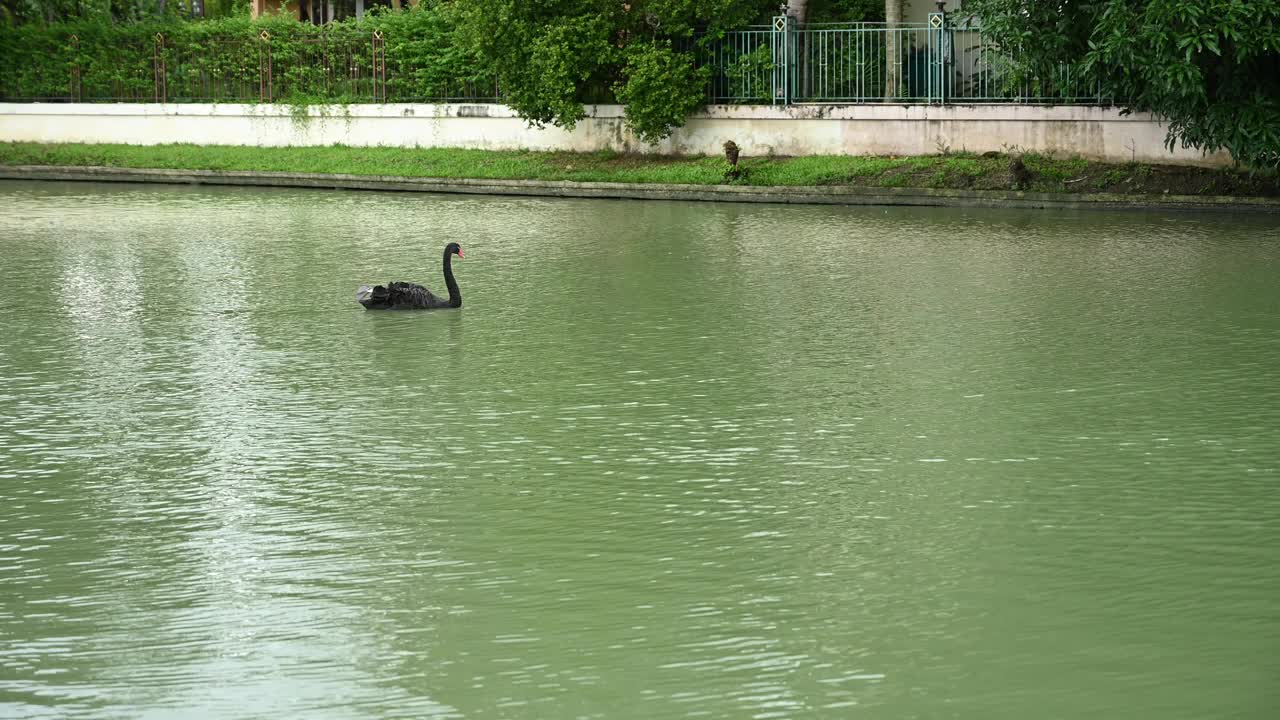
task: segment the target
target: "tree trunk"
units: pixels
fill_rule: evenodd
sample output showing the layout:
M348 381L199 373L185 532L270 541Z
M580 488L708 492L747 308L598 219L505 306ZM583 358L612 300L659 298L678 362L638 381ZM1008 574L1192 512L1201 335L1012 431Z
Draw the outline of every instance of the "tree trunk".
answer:
M900 64L902 59L898 41L898 26L902 23L903 5L903 0L885 0L886 29L885 34L886 60L884 96L886 100L897 97L900 83Z
M787 15L795 19L798 24L802 24L806 22L807 16L807 12L808 0L787 0Z

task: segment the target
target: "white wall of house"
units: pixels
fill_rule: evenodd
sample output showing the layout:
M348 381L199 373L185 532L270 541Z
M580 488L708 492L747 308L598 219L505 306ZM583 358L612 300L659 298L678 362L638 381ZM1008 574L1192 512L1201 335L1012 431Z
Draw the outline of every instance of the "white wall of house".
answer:
M734 140L746 155L928 155L945 151L1035 152L1100 160L1221 166L1231 164L1226 153L1205 155L1196 150L1164 147L1165 126L1142 113L1122 117L1116 109L1079 106L982 105L966 106L888 105L838 106L713 106L689 119L687 124L657 146L644 145L626 127L622 106L594 106L572 132L553 127L531 128L506 106L483 104L398 104L313 108L309 117L296 117L285 107L266 105L144 104L23 104L0 104L0 141L154 144L180 143L256 146L310 146L329 145L640 152L719 154L725 140Z
M937 3L933 0L905 0L903 10L903 21L909 23L927 23L928 14L937 11ZM958 10L961 4L960 0L945 0L945 11L949 13Z

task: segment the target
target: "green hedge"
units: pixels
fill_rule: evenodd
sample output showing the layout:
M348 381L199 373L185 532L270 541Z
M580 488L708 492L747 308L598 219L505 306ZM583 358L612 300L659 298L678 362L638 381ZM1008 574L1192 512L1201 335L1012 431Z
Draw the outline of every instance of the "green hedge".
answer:
M286 103L402 102L453 99L494 99L497 95L496 82L473 55L454 42L454 27L447 14L426 4L396 13L373 13L360 22L352 20L321 27L278 16L254 21L242 18L196 21L173 19L134 23L78 22L0 27L0 99L63 101L151 101L159 94L169 102L255 102L261 100Z

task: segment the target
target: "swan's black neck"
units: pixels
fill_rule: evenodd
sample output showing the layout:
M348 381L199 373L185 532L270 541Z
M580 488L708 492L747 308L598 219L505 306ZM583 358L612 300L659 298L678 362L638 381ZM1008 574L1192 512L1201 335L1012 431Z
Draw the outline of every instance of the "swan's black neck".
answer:
M443 262L443 270L445 281L449 296L448 300L450 308L459 308L462 304L462 298L456 281L453 274L451 263L452 254L447 248L444 253Z

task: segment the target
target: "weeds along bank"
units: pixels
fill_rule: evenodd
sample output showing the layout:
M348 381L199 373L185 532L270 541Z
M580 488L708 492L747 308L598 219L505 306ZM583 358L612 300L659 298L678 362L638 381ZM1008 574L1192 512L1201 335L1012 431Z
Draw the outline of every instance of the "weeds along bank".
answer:
M780 187L845 187L981 191L1020 191L1082 195L1102 193L1140 197L1195 196L1280 197L1280 184L1274 174L1223 169L1131 163L1112 164L1029 154L1015 158L998 154L979 155L966 153L912 157L824 156L794 157L752 157L732 155L677 156L594 153L338 147L283 147L275 148L181 145L109 145L0 143L0 167L95 167L283 173L324 173L351 176L418 178L595 182L699 186Z

